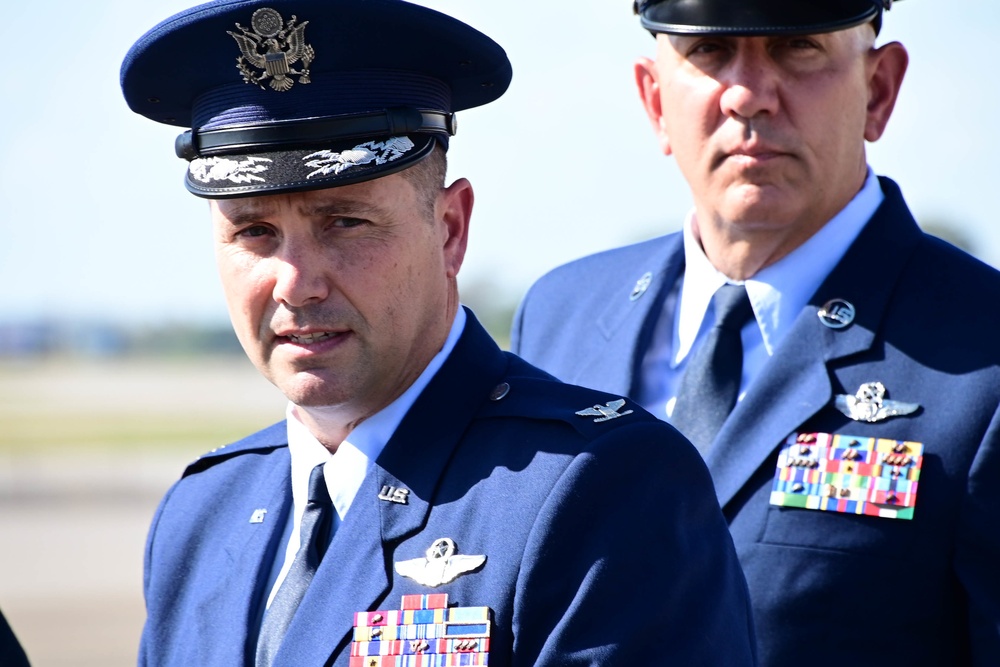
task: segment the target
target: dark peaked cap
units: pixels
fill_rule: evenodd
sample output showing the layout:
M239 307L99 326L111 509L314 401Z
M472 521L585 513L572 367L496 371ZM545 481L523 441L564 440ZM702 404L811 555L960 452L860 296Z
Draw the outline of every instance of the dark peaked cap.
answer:
M880 28L883 9L890 9L893 0L635 0L633 8L640 15L642 26L654 33L756 35L807 34L830 32L872 22L877 33Z
M316 189L373 179L404 169L430 154L436 142L446 147L456 128L454 112L492 102L505 92L512 78L511 66L503 49L487 36L445 14L400 0L218 0L189 9L165 20L139 39L126 56L121 69L121 87L131 110L158 122L192 129L178 137L175 151L190 162L185 186L196 195L209 198L226 198Z

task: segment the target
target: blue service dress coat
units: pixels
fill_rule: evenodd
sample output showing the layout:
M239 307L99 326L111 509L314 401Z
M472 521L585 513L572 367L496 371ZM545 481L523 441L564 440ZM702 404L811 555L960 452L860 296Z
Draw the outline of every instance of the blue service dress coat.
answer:
M1000 665L1000 273L919 230L894 182L881 178L885 200L845 255L796 319L790 333L730 415L706 457L749 584L762 665ZM682 238L676 234L586 258L553 271L530 289L514 321L512 350L565 381L628 395L637 391L640 365L665 296L683 271ZM771 505L779 452L790 435L814 433L884 438L924 444L924 455L912 521ZM836 395L851 395L868 382L882 382L890 399L919 404L917 412L872 423L851 420L835 407ZM830 299L844 299L856 307L856 320L839 331L823 325L817 312ZM652 277L645 293L635 285L648 270Z
M755 665L752 625L745 583L706 469L694 448L669 427L628 402L610 419L574 413L616 400L616 396L562 384L497 347L471 315L453 352L409 411L367 475L344 522L338 528L276 656L275 666L372 664L349 659L356 611L399 610L403 595L444 593L452 607L488 607L492 612L489 665ZM145 563L146 623L138 662L144 666L252 666L256 639L254 632L266 582L291 505L287 434L283 422L206 456L191 465L161 503L149 534ZM420 558L440 538L452 539L460 555L486 556L484 565L444 585L429 587L396 573L394 563Z
M4 616L0 612L0 666L7 667L29 667L29 663L26 655L23 649Z

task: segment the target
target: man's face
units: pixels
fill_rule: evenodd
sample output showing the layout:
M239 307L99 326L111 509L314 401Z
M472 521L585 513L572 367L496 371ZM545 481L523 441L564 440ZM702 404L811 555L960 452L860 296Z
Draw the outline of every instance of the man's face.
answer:
M394 174L367 182L316 191L215 201L211 205L217 260L233 326L247 354L260 371L294 403L303 406L335 406L352 422L367 417L390 403L412 383L444 343L457 305L455 279L464 255L472 197L471 187L463 179L437 194L433 207L404 175Z
M871 48L873 32L867 25L852 29L822 35L745 37L657 35L657 61L641 60L636 70L641 95L665 153L673 154L694 195L699 221L710 217L750 232L772 230L806 239L842 208L859 190L866 174L864 141L879 138L895 99L895 90L883 90L880 52Z

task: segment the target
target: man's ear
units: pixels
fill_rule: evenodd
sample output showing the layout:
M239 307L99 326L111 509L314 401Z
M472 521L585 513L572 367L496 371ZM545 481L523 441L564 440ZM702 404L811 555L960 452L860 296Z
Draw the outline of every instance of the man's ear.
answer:
M439 192L435 207L436 218L442 221L444 230L443 247L446 271L449 278L456 278L463 263L467 247L471 215L474 203L474 193L470 182L466 178L461 178Z
M662 152L666 155L670 155L672 151L665 125L662 110L661 95L658 70L655 61L644 57L636 61L634 68L635 78L641 101L660 144Z
M871 51L868 55L868 83L869 93L864 138L870 142L877 141L882 135L895 105L908 64L908 55L904 47L899 42L891 42Z

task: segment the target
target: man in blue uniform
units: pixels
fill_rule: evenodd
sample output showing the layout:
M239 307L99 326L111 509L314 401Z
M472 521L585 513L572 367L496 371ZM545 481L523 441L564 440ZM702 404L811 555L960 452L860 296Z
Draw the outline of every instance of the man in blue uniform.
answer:
M566 381L629 396L688 435L708 464L750 588L761 661L764 665L1000 665L1000 529L1000 347L997 343L1000 274L918 228L895 182L875 176L865 160L865 142L878 140L889 119L908 62L900 43L873 46L888 2L880 0L648 0L635 3L642 24L656 38L656 60L640 59L635 69L639 92L663 153L674 156L695 202L681 233L582 259L551 272L532 287L515 318L513 351Z
M7 667L28 667L29 663L24 651L4 616L0 612L0 665Z
M620 396L565 385L499 349L460 303L455 280L465 253L473 196L468 180L445 185L445 150L455 129L454 112L496 100L507 88L512 73L505 52L488 37L445 15L397 0L225 0L194 8L160 23L136 43L123 64L122 86L130 108L154 120L190 128L177 139L176 152L189 161L186 186L209 200L217 259L234 329L253 363L290 399L286 421L205 456L190 466L157 510L148 539L144 583L148 615L139 658L143 665L364 665L753 665L754 643L746 586L706 468L694 448L668 426Z

